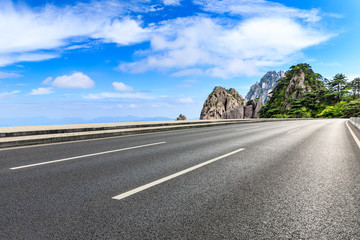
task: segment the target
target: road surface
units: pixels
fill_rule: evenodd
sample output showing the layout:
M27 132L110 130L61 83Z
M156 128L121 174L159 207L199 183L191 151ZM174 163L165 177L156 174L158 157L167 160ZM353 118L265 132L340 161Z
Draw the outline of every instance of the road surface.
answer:
M360 239L360 149L348 128L345 120L300 120L293 121L258 123L185 130L161 133L10 149L0 151L0 239Z

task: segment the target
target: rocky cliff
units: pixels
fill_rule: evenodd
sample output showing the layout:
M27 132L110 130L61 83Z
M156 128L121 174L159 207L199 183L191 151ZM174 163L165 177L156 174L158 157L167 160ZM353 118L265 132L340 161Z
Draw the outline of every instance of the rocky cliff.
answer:
M260 83L258 82L251 86L250 89L245 98L247 102L248 101L256 99L260 99L264 104L267 101L269 93L272 91L275 86L277 81L282 78L286 76L284 71L274 72L276 71L269 71L261 78Z
M259 117L258 113L263 104L260 100L256 101L252 101L247 104L243 98L236 90L232 88L228 89L228 90L222 87L215 87L208 97L204 103L203 108L200 115L200 119L236 119L251 118L255 118Z
M200 119L215 119L228 118L234 118L230 116L238 116L239 118L243 118L243 113L241 110L245 103L244 99L242 97L235 89L231 88L228 90L222 87L215 87L208 97L204 103L203 108L201 112Z

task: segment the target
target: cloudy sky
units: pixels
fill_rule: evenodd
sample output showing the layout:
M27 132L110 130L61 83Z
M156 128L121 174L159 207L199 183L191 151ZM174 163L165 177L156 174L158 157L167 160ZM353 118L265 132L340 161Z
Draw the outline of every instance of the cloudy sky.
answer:
M351 79L359 75L360 37L360 1L356 0L326 0L281 0L225 0L221 1L211 0L81 0L77 1L59 0L44 1L38 0L1 0L0 5L0 119L25 119L19 125L26 125L26 118L62 119L67 118L90 119L101 117L121 117L126 116L175 118L181 113L191 119L198 118L204 101L215 86L234 87L244 96L251 85L258 81L269 70L286 70L293 64L307 62L313 67L314 71L330 78L337 73L343 73Z

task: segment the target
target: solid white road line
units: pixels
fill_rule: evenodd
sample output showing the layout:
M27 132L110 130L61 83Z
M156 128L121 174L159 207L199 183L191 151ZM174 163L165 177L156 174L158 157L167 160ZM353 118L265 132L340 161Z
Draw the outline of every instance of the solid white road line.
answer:
M136 146L120 149L113 150L102 152L84 155L67 158L56 160L32 164L21 166L11 168L9 169L13 170L32 167L42 165L60 162L72 160L89 157L95 156L112 153L118 152L135 149L147 147L157 145L164 144L167 142L156 142L158 143L154 143Z
M147 184L134 189L116 196L112 197L112 199L119 200L123 199L127 197L142 191L167 181L177 177L209 164L239 152L244 150L246 149L242 148L226 154L207 161L189 168L168 176L157 180Z
M298 130L300 130L300 128L295 128L297 129L294 129L290 131L287 132L290 133L294 132Z
M360 141L355 134L348 124L348 122L346 122L346 124L351 134L358 146L360 149Z

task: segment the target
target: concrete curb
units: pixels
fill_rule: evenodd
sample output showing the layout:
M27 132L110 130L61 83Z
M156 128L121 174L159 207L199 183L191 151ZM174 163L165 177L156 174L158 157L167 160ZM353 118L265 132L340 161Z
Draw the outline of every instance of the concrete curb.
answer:
M33 145L54 143L103 138L112 137L160 132L207 127L221 126L233 124L240 124L266 122L279 121L308 120L310 119L238 119L236 120L217 120L211 121L203 120L193 121L163 122L159 123L155 122L141 123L126 123L118 124L114 123L114 127L109 124L92 124L73 125L51 126L41 126L40 129L34 130L18 131L0 131L0 148L4 148ZM14 128L18 130L23 128ZM40 127L32 127L36 129Z

